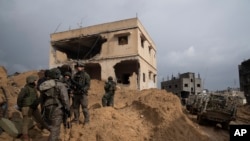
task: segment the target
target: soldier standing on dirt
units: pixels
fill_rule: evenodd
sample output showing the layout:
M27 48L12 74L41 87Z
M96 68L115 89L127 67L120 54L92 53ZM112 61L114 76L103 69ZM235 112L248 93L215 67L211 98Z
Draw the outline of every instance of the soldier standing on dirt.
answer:
M72 98L72 102L74 97L73 94L72 85L71 80L72 74L69 72L65 72L63 76L62 82L66 84L67 89L69 97L69 102L71 97ZM69 115L73 115L73 104L71 103L70 111L72 114Z
M20 109L21 107L21 111L23 116L22 136L22 137L24 141L29 141L30 139L28 135L28 131L30 120L32 116L35 118L36 122L42 125L42 127L48 129L46 130L50 130L47 124L43 121L39 110L38 111L39 100L37 91L36 87L37 81L37 77L31 75L26 78L26 85L21 90L18 96L17 100L17 104Z
M81 104L81 106L83 111L84 119L84 123L82 124L86 124L89 123L89 119L88 104L88 91L90 87L90 78L89 74L84 71L84 66L86 66L82 63L80 63L78 62L75 67L77 69L77 73L73 76L72 80L72 84L74 89L73 90L73 102L74 116L75 118L71 121L78 123L79 123L79 114L80 116L79 110Z
M110 76L109 75L108 79L107 83L106 81L104 86L105 92L105 93L103 97L102 98L102 103L103 107L108 106L112 106L113 108L114 104L114 96L116 88L116 83L114 82L112 77Z
M61 75L59 68L55 68L50 70L49 75L49 79L43 82L39 87L41 91L41 107L43 108L45 121L51 126L51 132L49 136L49 141L54 141L58 140L60 133L60 126L63 121L63 118L64 114L70 116L69 101L68 93L67 91L66 84L63 83L59 81L59 79Z

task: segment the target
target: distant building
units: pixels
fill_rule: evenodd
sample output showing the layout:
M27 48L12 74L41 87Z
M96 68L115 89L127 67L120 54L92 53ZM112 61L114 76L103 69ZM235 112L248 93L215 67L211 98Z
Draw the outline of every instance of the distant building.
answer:
M246 98L248 103L250 103L250 59L249 59L245 61L244 61L238 66L239 72L240 89L242 91L244 91L245 95Z
M148 33L141 23L138 18L132 18L123 20L95 25L61 32L54 33L50 35L50 43L51 43L49 64L50 68L59 67L63 65L67 65L73 69L76 62L82 62L86 64L85 69L89 74L92 79L105 80L111 75L121 87L129 89L135 89L139 90L151 88L156 88L157 84L157 74L156 51L156 46Z
M202 93L203 89L202 82L199 73L197 78L195 78L195 73L187 72L188 73L179 74L179 76L177 77L172 76L171 80L169 80L161 82L161 89L165 89L166 91L171 92L177 95L182 98L186 98L190 95L188 94L197 94Z

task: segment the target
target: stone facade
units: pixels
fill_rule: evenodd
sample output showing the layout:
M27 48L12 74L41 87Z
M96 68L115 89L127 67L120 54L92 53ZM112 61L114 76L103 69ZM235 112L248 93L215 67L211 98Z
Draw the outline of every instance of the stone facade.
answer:
M118 84L124 88L140 90L150 88L156 88L157 84L156 48L154 42L144 28L140 21L136 18L135 18L107 23L61 32L51 34L51 39L50 60L49 62L50 68L67 65L73 68L75 63L78 61L82 62L86 64L85 69L90 75L92 79L107 80L108 76L112 76L116 80Z

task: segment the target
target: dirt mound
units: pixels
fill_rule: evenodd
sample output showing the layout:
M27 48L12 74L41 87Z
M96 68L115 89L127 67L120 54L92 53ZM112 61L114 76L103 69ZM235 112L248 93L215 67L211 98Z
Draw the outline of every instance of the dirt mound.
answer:
M6 83L7 81L7 73L6 69L2 66L0 66L0 85L2 85Z
M108 141L112 140L127 141L138 141L142 140L145 141L149 140L153 141L178 140L209 140L207 136L202 133L182 111L182 107L180 103L179 98L174 95L163 90L155 89L142 90L142 91L119 89L116 91L114 107L101 107L101 99L104 93L104 81L91 80L91 88L89 92L89 102L90 122L87 126L79 125L73 125L73 128L69 129L64 129L62 125L60 139L70 139L70 141L84 140L95 141ZM33 74L37 75L38 71L30 71L12 77L8 79L9 85L4 87L8 91L9 101L10 101L9 108L10 115L14 112L19 112L13 108L13 107L16 102L16 98L19 90L25 83L25 79L28 75ZM43 135L38 129L34 128L30 130L31 136L34 141L46 140L48 135ZM0 136L1 139L9 140L12 138L7 134L3 132ZM80 121L83 122L83 116L81 112ZM10 85L14 83L18 85Z

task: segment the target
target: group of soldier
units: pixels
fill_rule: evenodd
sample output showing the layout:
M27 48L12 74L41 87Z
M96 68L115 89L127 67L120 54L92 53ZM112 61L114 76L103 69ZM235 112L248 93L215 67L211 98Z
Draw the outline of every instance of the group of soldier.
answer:
M20 109L22 113L23 118L22 135L22 139L25 141L31 140L28 134L29 122L32 117L39 124L41 129L47 129L50 133L48 140L51 141L55 141L59 139L60 131L60 127L64 119L72 116L70 115L74 115L74 118L70 121L73 123L79 124L80 108L81 105L84 117L83 125L89 124L88 97L88 91L90 87L90 77L88 73L84 70L85 65L79 61L75 66L76 72L73 76L70 72L65 72L62 75L59 68L55 68L45 71L44 77L39 79L35 76L28 76L26 79L26 85L22 89L19 94L17 100L17 104ZM116 88L116 84L111 76L110 76L104 86L105 92L102 99L102 103L103 107L108 106L113 106L114 100L113 101ZM38 108L40 103L41 113ZM72 102L69 101L72 99Z

